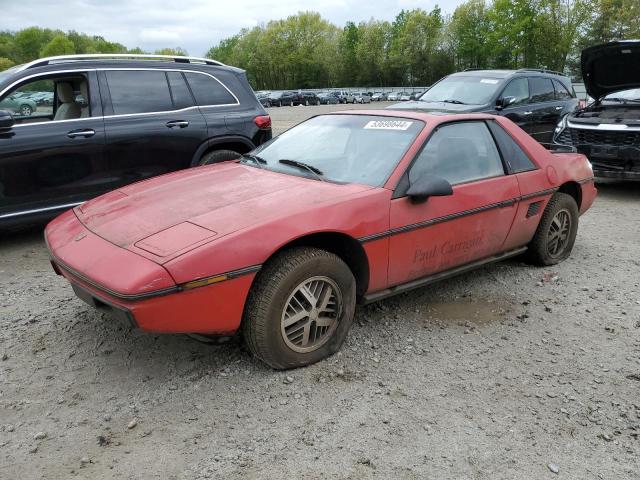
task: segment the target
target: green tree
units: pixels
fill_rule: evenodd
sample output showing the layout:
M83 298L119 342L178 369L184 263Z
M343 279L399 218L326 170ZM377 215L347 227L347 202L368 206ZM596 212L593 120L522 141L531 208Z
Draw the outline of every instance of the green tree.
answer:
M176 48L163 48L155 51L155 54L159 55L178 56L188 56L188 52L185 50L179 47L174 47Z
M14 66L14 63L8 58L4 57L0 57L0 71L3 71Z
M74 43L70 40L63 34L59 34L54 37L44 46L40 52L40 57L47 57L63 55L67 55L76 53Z

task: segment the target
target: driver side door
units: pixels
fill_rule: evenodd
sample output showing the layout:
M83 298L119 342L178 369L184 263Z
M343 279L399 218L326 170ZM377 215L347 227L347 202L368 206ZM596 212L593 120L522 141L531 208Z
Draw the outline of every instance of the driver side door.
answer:
M500 253L516 213L519 189L516 177L505 175L505 168L497 147L484 121L458 121L444 124L436 128L396 188L390 210L390 244L388 277L390 286L397 285L444 271ZM403 192L422 175L432 175L444 178L452 184L453 194L449 196L431 197L424 202L416 203Z

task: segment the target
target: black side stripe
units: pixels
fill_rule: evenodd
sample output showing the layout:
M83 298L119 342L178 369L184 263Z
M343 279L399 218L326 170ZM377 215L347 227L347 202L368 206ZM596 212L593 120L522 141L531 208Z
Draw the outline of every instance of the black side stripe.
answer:
M362 237L358 239L361 243L364 243L399 234L408 232L471 215L499 208L503 208L511 206L520 201L545 196L555 192L558 188L552 188L503 201L455 213L417 223Z

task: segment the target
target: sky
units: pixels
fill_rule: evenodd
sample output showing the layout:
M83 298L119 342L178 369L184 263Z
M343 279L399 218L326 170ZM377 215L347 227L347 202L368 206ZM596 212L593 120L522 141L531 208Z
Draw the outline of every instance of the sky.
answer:
M110 41L116 41L130 48L139 47L149 52L163 47L183 47L193 56L201 56L221 40L235 34L241 29L284 18L300 11L317 11L324 18L341 27L349 20L359 22L371 19L391 20L403 9L421 8L430 11L437 3L445 14L451 13L463 0L318 0L314 2L299 0L179 0L175 1L157 0L0 0L0 30L17 30L31 26L37 26L64 30L73 30L93 35L99 35Z

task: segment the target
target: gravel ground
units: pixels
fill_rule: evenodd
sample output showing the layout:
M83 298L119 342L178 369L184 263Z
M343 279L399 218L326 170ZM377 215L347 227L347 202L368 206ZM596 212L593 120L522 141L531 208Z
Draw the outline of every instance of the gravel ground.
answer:
M75 298L67 282L52 273L39 229L3 236L0 243L0 479L42 479L346 478L451 479L640 479L640 185L627 183L599 184L599 199L582 220L572 258L551 269L534 268L513 260L359 309L352 332L340 353L314 366L289 372L274 372L252 358L238 341L209 346L182 335L150 335L112 321ZM332 106L271 109L277 132L313 113L337 109Z

